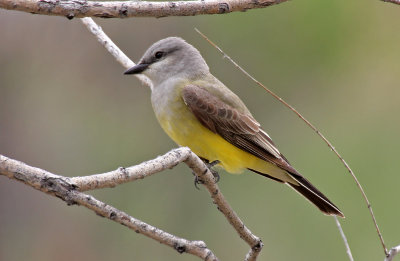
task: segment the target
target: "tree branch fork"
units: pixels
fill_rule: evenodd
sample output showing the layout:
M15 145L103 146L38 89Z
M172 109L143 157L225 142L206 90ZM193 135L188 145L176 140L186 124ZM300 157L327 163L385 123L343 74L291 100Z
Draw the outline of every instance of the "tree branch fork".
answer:
M174 167L180 163L184 162L191 168L201 182L207 189L214 202L241 238L251 247L244 260L256 260L263 246L263 242L247 228L225 199L214 180L214 176L200 158L187 147L180 147L156 158L128 168L121 167L110 172L80 177L67 177L54 174L42 169L30 166L22 162L0 155L0 175L19 181L40 191L59 198L69 205L78 205L83 206L93 211L98 215L128 227L136 232L144 235L171 247L180 253L188 253L208 261L217 261L218 259L203 241L196 241L180 238L137 219L118 209L101 201L83 192L96 189L111 188L123 183L135 181Z

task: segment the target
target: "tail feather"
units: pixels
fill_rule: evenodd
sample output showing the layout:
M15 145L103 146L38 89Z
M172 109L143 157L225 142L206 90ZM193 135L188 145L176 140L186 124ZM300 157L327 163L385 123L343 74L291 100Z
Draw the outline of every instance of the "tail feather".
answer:
M334 215L339 216L344 218L343 214L336 205L335 205L323 194L306 179L299 174L298 173L294 174L288 172L288 174L299 184L285 183L307 199L322 211L325 215ZM264 173L262 173L253 169L248 169L254 172L261 175L283 183L283 181Z
M335 205L323 194L306 179L304 177L296 175L291 175L293 179L294 179L301 185L297 185L286 183L295 190L306 198L317 207L326 215L335 215L344 218L343 214L336 205Z

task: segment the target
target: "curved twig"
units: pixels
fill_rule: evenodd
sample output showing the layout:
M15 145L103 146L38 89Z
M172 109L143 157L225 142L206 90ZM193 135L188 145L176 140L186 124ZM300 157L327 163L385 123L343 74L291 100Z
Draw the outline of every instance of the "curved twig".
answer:
M65 16L69 19L87 17L116 18L141 17L158 17L156 18L171 16L189 16L207 14L220 14L241 11L245 11L251 9L261 8L287 1L287 0L210 0L184 1L167 2L129 1L98 1L72 0L0 0L0 8L21 11L35 14Z
M357 186L361 192L364 199L366 203L373 221L376 230L385 254L385 256L388 256L388 252L374 214L371 205L363 188L361 184L350 167L344 159L335 148L329 141L316 127L297 111L294 107L289 104L276 94L252 76L239 65L230 57L219 47L214 43L206 36L197 29L195 28L196 32L197 32L214 47L237 68L258 85L261 87L276 99L280 101L281 103L292 111L312 129L328 146L336 155L343 164L355 181Z

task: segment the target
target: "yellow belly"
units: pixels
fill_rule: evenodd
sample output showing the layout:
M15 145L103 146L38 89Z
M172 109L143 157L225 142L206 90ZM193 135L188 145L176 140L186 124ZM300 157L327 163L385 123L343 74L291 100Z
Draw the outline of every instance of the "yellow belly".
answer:
M180 94L181 90L185 83L180 84L169 90L158 90L158 92L152 92L152 104L157 118L165 132L179 145L188 147L197 155L212 162L212 161L219 160L222 167L227 171L231 173L240 173L245 169L252 169L262 173L270 175L283 181L293 183L294 181L287 172L278 167L247 152L233 145L201 124L185 104Z
M179 145L188 147L197 155L210 161L219 160L222 167L229 172L234 173L239 173L243 171L243 169L248 168L249 162L254 156L234 146L225 140L220 136L212 132L203 126L196 118L195 120L186 120L185 123L172 124L168 123L161 123L162 126L167 125L168 127L164 129L169 136Z
M252 169L272 176L287 182L293 182L287 172L278 167L255 156L233 145L224 139L219 135L214 133L202 125L192 113L184 105L175 111L175 115L169 115L166 113L158 115L159 122L167 134L179 145L188 147L197 155L210 161L219 160L222 167L227 171L231 173L240 173L245 169Z

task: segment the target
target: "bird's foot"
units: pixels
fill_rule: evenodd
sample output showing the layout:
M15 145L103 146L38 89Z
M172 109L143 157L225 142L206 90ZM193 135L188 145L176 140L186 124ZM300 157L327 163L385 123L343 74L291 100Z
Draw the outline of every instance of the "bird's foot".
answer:
M205 163L208 168L213 175L216 183L218 183L220 179L220 175L219 175L218 171L212 168L216 165L220 163L220 161L218 160L216 160L212 162L207 162Z
M208 160L204 159L202 159L207 167L213 175L216 183L219 182L220 178L220 177L219 173L215 170L212 168L216 165L220 163L220 162L221 161L217 160L210 162ZM195 177L194 180L194 184L197 189L199 189L198 184L204 184L204 180L203 182L194 172L192 172Z

